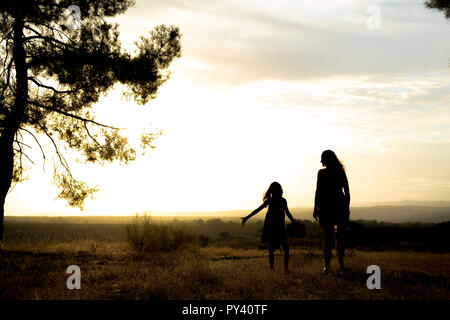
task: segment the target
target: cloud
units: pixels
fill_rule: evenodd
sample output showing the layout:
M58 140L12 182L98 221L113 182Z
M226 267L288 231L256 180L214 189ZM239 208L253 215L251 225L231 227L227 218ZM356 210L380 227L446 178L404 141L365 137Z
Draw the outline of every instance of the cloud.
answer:
M206 83L215 82L238 84L265 79L280 79L293 81L336 76L375 75L395 75L447 70L447 64L450 42L444 41L450 33L450 25L439 13L426 9L423 4L415 1L381 1L375 2L381 9L381 29L369 30L366 26L368 1L279 1L275 6L274 1L200 0L189 1L173 0L169 1L138 1L136 8L123 18L129 21L147 21L148 25L162 23L179 25L183 34L183 52L185 56L215 67L195 72L195 78Z

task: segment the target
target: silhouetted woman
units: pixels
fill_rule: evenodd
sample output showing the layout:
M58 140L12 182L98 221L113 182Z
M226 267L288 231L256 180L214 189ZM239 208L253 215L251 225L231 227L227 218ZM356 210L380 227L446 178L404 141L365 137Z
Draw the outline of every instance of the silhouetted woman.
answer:
M264 208L268 206L268 210L264 222L261 241L269 243L269 259L270 269L274 270L274 250L282 245L284 254L284 271L288 273L289 253L289 249L285 227L285 213L294 224L295 221L288 209L287 202L282 196L283 192L281 185L277 182L273 182L269 187L263 198L263 204L247 216L242 218L241 217L243 226L247 220L259 212Z
M318 171L317 184L313 217L319 219L320 225L324 231L324 243L323 248L325 264L324 273L328 273L330 269L331 252L334 234L336 235L336 249L341 272L345 269L344 262L344 234L350 213L349 209L350 201L350 196L348 182L345 171L345 168L332 150L325 150L321 156L321 163L325 168Z

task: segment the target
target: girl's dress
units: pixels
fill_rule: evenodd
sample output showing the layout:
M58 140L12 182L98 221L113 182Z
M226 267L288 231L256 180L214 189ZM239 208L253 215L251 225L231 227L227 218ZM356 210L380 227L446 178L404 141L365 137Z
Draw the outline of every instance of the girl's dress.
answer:
M268 243L270 247L279 248L281 243L283 246L287 245L287 236L285 228L285 211L287 207L287 202L284 198L280 197L281 198L272 198L268 200L263 204L268 205L268 210L265 218L262 232L261 241Z
M343 189L344 185L348 183L345 171L341 170L336 171L328 169L321 169L318 174L316 194L315 197L315 206L318 211L319 222L321 226L340 225L347 223L349 216L349 206L344 195Z

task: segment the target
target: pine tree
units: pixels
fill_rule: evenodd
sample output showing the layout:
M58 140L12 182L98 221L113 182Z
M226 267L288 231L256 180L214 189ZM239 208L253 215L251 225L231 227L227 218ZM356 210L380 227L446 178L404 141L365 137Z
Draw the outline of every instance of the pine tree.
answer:
M450 1L448 0L426 0L425 3L426 7L430 9L436 9L444 12L446 18L449 19L450 17Z
M122 84L125 95L143 105L156 97L159 88L170 76L168 68L173 59L181 55L180 34L178 27L159 25L147 37L141 36L136 45L136 53L130 54L120 47L118 24L109 23L107 19L123 13L134 4L134 0L82 0L78 1L50 0L1 0L0 5L0 64L0 227L0 241L3 235L4 206L6 196L14 183L21 181L24 168L23 163L28 157L26 151L30 146L24 144L23 136L28 135L34 138L44 157L47 151L43 149L38 137L45 137L54 146L53 151L59 160L53 178L60 191L59 197L67 200L70 206L82 208L86 198L97 190L72 177L69 164L58 146L60 142L77 151L86 162L111 162L116 160L125 163L136 159L136 152L118 127L94 121L94 107L101 94L111 89L116 82ZM142 134L142 145L149 147L156 134Z

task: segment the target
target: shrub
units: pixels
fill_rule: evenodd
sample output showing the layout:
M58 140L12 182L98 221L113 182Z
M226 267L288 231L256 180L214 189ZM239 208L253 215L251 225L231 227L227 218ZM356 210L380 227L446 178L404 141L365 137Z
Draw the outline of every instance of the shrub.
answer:
M175 227L169 224L157 223L153 221L150 217L145 214L142 216L136 215L134 218L131 226L127 226L127 240L133 250L139 253L143 253L163 251L171 251L181 249L198 242L198 237L184 227Z
M224 231L219 233L219 237L222 239L228 239L232 237L230 235L229 232L226 232Z
M201 247L207 247L209 243L209 237L201 234L199 236L199 243Z
M295 222L297 223L289 223L286 228L287 235L291 237L302 238L304 238L306 234L306 228L304 224L299 222Z

